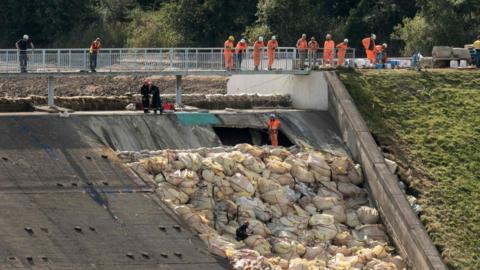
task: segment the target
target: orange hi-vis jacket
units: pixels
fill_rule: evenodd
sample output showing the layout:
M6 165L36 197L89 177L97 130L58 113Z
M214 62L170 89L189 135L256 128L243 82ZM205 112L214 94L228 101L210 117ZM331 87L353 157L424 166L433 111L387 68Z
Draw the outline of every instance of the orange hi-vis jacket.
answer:
M101 48L101 43L96 41L93 41L91 44L89 52L91 54L97 54L98 52Z
M233 53L234 49L234 43L232 41L228 40L226 40L224 44L224 55L231 55Z
M367 58L372 62L370 63L375 63L375 42L371 37L367 37L362 40L362 44L364 47L366 52Z
M346 62L345 61L346 52L348 48L348 44L343 42L339 44L335 47L339 50L337 52L338 61L338 65L342 65Z
M275 132L279 130L280 128L280 124L281 126L280 120L276 119L269 119L267 122L268 127L269 131L273 131Z
M308 46L308 45L307 41L301 38L297 41L297 49L301 52L305 52L307 50Z
M324 44L324 50L327 51L334 51L335 49L335 42L332 40L326 40Z
M269 40L267 44L267 51L270 55L271 52L273 54L278 47L278 43L277 40Z
M246 53L247 47L247 43L238 42L236 46L236 50L235 51L237 54L242 53Z
M261 52L264 47L264 43L259 41L256 41L254 44L253 54L254 64L256 66L258 66L260 64Z

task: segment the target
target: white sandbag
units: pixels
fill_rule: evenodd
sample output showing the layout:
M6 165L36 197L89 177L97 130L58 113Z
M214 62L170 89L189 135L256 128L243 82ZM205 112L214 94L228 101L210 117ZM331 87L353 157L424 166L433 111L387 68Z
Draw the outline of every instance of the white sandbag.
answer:
M354 228L358 226L362 225L357 215L355 210L350 210L352 209L348 210L347 211L346 216L347 218L346 223L350 228Z
M197 190L192 196L191 203L197 211L198 210L210 210L214 209L215 205L214 199L208 196L210 195L206 193L205 190Z
M191 170L192 168L192 160L189 154L190 153L178 153L177 158L178 156L178 160L182 162L186 168Z
M248 169L252 171L257 173L261 173L265 170L266 166L261 159L258 159L250 155L248 155L243 162L243 165Z
M271 252L271 246L269 242L266 239L259 235L254 235L250 236L244 240L245 244L251 249L252 249L256 251L261 255L266 256L264 255L269 255Z
M333 223L332 225L324 226L314 226L316 227L312 229L312 231L314 234L316 239L323 242L329 241L333 239L336 235L337 233L337 229L335 225Z
M327 197L319 196L315 196L312 200L312 202L318 210L326 210L331 208L335 205L339 203L339 202L338 198L334 197Z
M293 177L290 173L280 174L272 173L270 176L271 179L274 180L278 183L283 186L287 185L291 187L295 184L295 181Z
M312 268L310 267L311 265L307 260L299 258L298 258L291 260L289 264L289 270L311 270Z
M292 166L290 164L274 159L269 158L266 166L271 172L279 174L284 174L290 172Z
M275 182L264 178L260 178L258 181L257 186L257 190L262 194L269 192L273 190L277 190L281 188L281 185Z
M378 211L374 208L369 207L367 206L363 206L356 210L358 218L363 224L374 224L378 223L379 219L379 215Z
M270 150L270 155L276 156L282 159L283 160L292 154L286 149L282 147L275 147Z
M349 170L348 177L351 183L358 185L362 184L364 180L362 170L360 165L359 164L355 164L353 168L354 169Z
M292 176L298 181L306 183L311 183L315 182L315 178L312 172L308 171L309 170L305 167L294 165L293 164L291 171Z
M279 254L286 254L291 252L292 250L292 242L282 238L276 238L272 240L272 251Z
M340 182L338 182L337 188L339 192L343 194L345 197L346 198L356 197L362 193L363 191L362 189L355 185L350 183Z
M335 205L331 208L323 211L324 214L328 214L333 216L336 223L345 223L347 218L346 216L345 207L341 204L337 204L339 205Z
M255 189L252 184L246 177L239 173L236 173L235 175L229 178L229 181L233 189L237 192L245 192L249 194L249 195L253 195L255 191Z
M239 151L233 151L229 153L228 156L237 163L243 163L246 157L246 155Z
M261 175L246 168L242 165L241 164L237 164L236 168L237 172L241 173L242 174L248 178L251 182L255 182L259 180L260 177L261 179Z
M332 215L326 214L314 214L316 215L312 215L309 220L309 225L311 226L315 226L319 225L326 226L334 224L334 218Z
M356 240L363 241L367 239L375 240L377 241L384 242L388 242L388 237L383 226L384 225L375 224L371 225L365 225L357 227L356 229L352 231L352 234Z
M324 158L320 153L312 153L308 155L307 162L308 166L314 171L318 173L323 176L330 177L331 175L331 170Z
M202 179L210 183L214 183L214 180L215 174L212 170L206 169L202 171Z
M155 183L159 184L166 181L166 180L163 174L161 173L160 173L156 175L154 179Z
M176 188L174 186L167 183L160 183L158 187L157 192L160 196L162 200L174 202L172 203L176 204L184 204L188 202L189 198L189 196Z

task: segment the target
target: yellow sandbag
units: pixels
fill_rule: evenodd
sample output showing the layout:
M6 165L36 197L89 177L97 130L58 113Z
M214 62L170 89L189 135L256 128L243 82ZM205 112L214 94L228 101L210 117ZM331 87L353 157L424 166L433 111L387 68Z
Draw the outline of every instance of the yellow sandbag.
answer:
M282 147L277 147L270 150L270 155L276 156L282 159L283 160L291 155L291 153L286 149Z
M312 215L309 220L309 225L311 226L315 226L319 225L324 226L328 226L334 224L334 218L332 215L326 214L314 214L316 215Z
M245 244L250 248L256 251L263 256L268 255L271 253L271 246L269 242L266 239L259 235L253 235L251 236L250 236L244 240Z
M202 171L202 178L205 182L206 181L210 183L213 183L214 181L215 174L212 170L208 169L206 169Z
M161 156L158 156L148 159L141 160L141 162L148 172L154 175L156 175L162 172L166 171L170 169L168 161L169 160L165 157Z
M296 180L305 183L311 183L315 182L315 178L312 172L308 171L309 170L305 167L301 166L293 165L291 171L291 173Z
M227 155L237 163L242 163L245 159L245 154L244 154L239 151L233 151Z
M323 226L315 226L312 230L317 240L323 241L323 242L332 240L336 235L337 234L337 230L336 226L332 224L333 225Z
M290 171L292 167L290 164L284 162L269 158L269 159L266 166L272 173L283 174L290 172Z
M177 205L180 204L184 204L188 202L189 198L189 196L168 183L162 183L158 185L157 193L159 193L162 200L170 201Z
M257 182L260 177L261 179L261 175L246 168L242 165L241 164L237 164L236 169L238 172L246 176L252 183Z
M245 159L242 164L248 169L254 172L258 173L262 173L265 169L266 167L262 160L254 157L250 155L248 155Z
M335 205L339 203L338 199L335 197L329 197L315 196L312 200L312 202L318 210L326 210L331 208Z
M273 190L277 190L281 189L281 186L273 181L264 178L260 178L258 181L257 185L257 189L261 194L266 193Z
M293 177L290 173L280 174L271 173L270 178L271 179L283 186L287 185L291 187L292 187L295 185L295 181Z

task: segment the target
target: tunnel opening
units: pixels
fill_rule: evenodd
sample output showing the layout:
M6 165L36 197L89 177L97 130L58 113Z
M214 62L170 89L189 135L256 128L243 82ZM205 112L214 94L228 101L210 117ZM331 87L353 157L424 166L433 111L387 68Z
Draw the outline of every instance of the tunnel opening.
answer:
M223 127L212 127L223 145L232 146L243 143L246 143L259 146L264 145L270 144L269 134L267 129L247 128ZM280 130L278 136L279 144L280 146L289 147L294 145L286 135Z

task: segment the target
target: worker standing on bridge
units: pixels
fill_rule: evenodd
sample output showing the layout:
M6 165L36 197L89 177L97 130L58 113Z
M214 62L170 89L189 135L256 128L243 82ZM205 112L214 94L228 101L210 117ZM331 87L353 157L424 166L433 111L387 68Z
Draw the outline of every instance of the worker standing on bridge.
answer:
M32 48L32 52L34 49L34 45L31 38L27 35L25 34L22 38L15 43L19 56L19 60L20 68L22 73L26 73L27 71L27 61L28 63L27 48L29 44Z
M253 48L253 52L254 70L257 71L259 70L258 66L259 67L262 56L262 54L264 46L263 37L260 36L257 41L255 41Z
M349 40L348 39L344 39L344 41L336 46L337 50L338 66L344 66L345 62L345 58L348 47Z
M241 66L242 64L243 58L245 58L247 47L248 46L245 39L241 38L240 42L237 43L235 52L236 60L236 68L237 70L241 70Z
M267 122L268 130L270 138L271 144L271 145L275 147L278 146L278 134L280 127L281 124L279 119L277 119L276 113L274 113L270 115L270 119Z
M308 44L308 50L309 66L312 70L313 69L316 67L317 55L319 47L319 45L315 38L316 37L311 37L311 39Z
M371 34L371 36L363 39L362 42L362 44L366 52L366 56L370 61L373 65L375 62L375 44L376 36L375 34Z
M473 47L475 51L475 57L476 67L479 68L480 68L480 34L478 37L477 35L477 40L473 43Z
M97 37L91 44L89 49L90 59L89 57L90 63L90 68L91 72L96 72L97 60L97 56L101 48L101 39Z
M335 47L335 43L332 39L332 35L327 33L326 38L324 45L324 66L328 66L327 65L332 67L335 65L334 62Z
M306 41L307 36L306 34L302 34L301 38L297 41L296 46L298 50L300 62L300 69L303 70L305 65L305 61L308 47L307 39Z
M276 35L272 36L271 40L268 41L267 46L268 65L268 70L272 70L272 66L275 59L275 53L278 47L278 42L276 39Z
M149 113L150 102L151 86L152 84L150 80L145 80L142 87L141 88L140 92L142 96L142 101L143 109L145 114Z
M229 36L227 40L225 41L224 46L224 52L225 68L228 70L232 70L233 68L233 55L235 47L234 46L234 40L235 40L233 36Z

